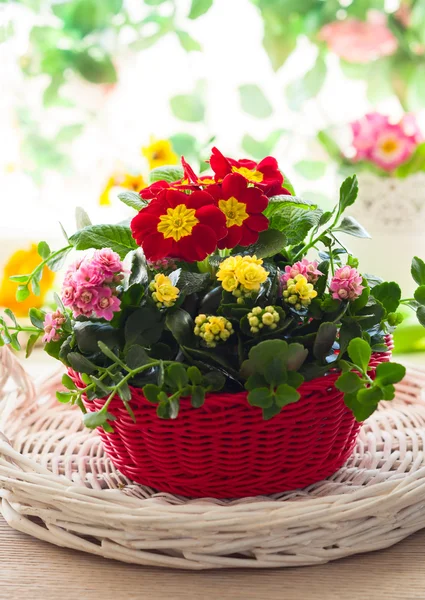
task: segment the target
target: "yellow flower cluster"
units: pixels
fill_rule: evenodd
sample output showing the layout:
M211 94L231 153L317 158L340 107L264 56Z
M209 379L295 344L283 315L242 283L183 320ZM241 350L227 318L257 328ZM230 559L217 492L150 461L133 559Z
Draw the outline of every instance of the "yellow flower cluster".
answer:
M106 206L111 204L110 192L114 187L118 187L136 192L138 192L146 186L146 183L142 175L133 175L129 173L120 173L116 172L108 180L100 196L99 201L100 205Z
M200 314L195 319L195 323L194 334L202 338L208 347L213 348L220 342L225 342L234 332L232 324L225 317L219 316L208 316L204 314Z
M142 147L141 151L143 156L147 159L150 170L164 165L174 165L178 163L179 158L173 149L172 144L169 140L163 139L158 140L153 137L151 137L149 146Z
M174 305L178 297L180 292L178 288L172 285L172 283L169 277L163 274L157 274L149 287L152 293L152 297L158 308L168 308Z
M268 306L263 309L257 306L253 308L251 312L249 312L247 316L250 327L251 333L255 334L260 332L265 326L271 330L277 329L277 324L280 320L280 315L273 306Z
M283 301L292 305L298 310L308 306L311 304L311 300L317 296L317 291L315 291L313 285L307 281L307 280L303 275L299 274L293 279L289 279L287 282L287 286L283 293Z
M217 278L222 284L224 290L231 293L238 298L238 303L243 303L243 297L251 294L260 290L261 284L265 282L269 274L262 265L263 261L255 256L238 256L227 257L221 264L217 273Z

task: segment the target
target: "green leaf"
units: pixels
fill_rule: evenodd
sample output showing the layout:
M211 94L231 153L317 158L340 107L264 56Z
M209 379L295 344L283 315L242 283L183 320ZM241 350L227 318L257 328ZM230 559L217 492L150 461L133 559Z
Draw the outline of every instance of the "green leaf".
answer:
M267 118L273 113L273 109L270 103L258 85L254 84L246 84L239 86L239 96L242 109L248 114L257 118Z
M148 202L142 199L139 194L131 191L127 191L119 194L118 195L119 200L131 208L136 209L134 210L139 211L148 205Z
M28 339L26 349L25 358L29 358L34 348L36 343L38 340L40 336L39 335L35 333L36 334L31 334L29 338Z
M166 379L167 383L171 383L173 390L179 390L187 386L189 380L186 369L184 365L179 363L172 363L166 370Z
M275 401L277 405L281 408L289 404L297 402L300 399L301 395L296 389L287 384L282 384L277 387L275 394Z
M155 404L159 402L159 398L158 397L161 392L161 388L158 386L154 384L146 384L143 388L143 393L146 399L150 402Z
M249 392L247 398L250 405L265 408L271 407L274 401L274 396L271 390L265 387L266 388L257 388Z
M369 286L368 281L365 277L363 277L362 284L364 287L360 296L355 300L350 303L350 309L352 314L356 314L366 306L368 302L370 294L370 290Z
M249 391L253 390L257 388L267 387L267 381L262 373L256 372L249 376L245 384L245 389Z
M195 366L189 366L187 369L187 374L189 378L192 385L200 385L202 382L202 374L200 370Z
M415 300L421 304L421 305L425 305L425 285L421 285L415 290L414 295Z
M205 389L202 387L198 385L194 386L193 386L191 394L191 403L192 407L197 408L201 407L204 404L205 400Z
M295 245L301 243L305 238L310 230L318 224L322 213L321 209L313 210L307 210L304 208L297 207L286 204L273 211L269 219L269 227L282 232L286 237L286 243L289 245ZM266 210L266 216L269 209Z
M322 56L319 54L313 67L301 78L296 80L287 86L286 91L286 96L290 110L299 111L304 102L318 95L325 81L327 71L325 62Z
M205 289L210 281L210 273L197 273L178 269L169 275L171 281L174 286L178 287L181 292L187 295L199 292Z
M339 214L342 214L349 206L353 205L357 197L358 193L358 183L356 175L354 175L345 179L340 188L339 209Z
M10 275L9 280L17 283L21 283L26 284L30 278L30 274L26 274L28 275L17 275L11 276Z
M255 255L259 258L266 258L274 255L280 252L286 246L286 238L284 234L275 229L269 228L268 230L260 232L257 242L247 247L238 246L232 250L232 254Z
M93 429L107 425L107 421L114 421L115 419L114 415L113 415L102 409L102 410L95 412L89 412L83 415L83 421L84 425L88 428Z
M33 308L30 309L29 313L29 317L31 322L34 327L36 327L41 330L44 330L44 326L45 312L33 307Z
M308 160L301 160L294 165L294 169L301 175L306 179L315 180L321 178L325 174L327 167L326 163L318 161Z
M361 422L365 420L376 410L377 404L376 402L371 404L363 404L357 400L357 393L352 394L346 393L344 396L344 401L347 407L351 409L357 421Z
M308 355L308 351L302 344L296 343L290 343L288 346L287 356L286 363L286 368L290 371L296 371L302 366L306 359ZM292 383L293 387L298 387Z
M248 154L257 160L261 160L272 153L276 145L285 131L284 129L278 129L269 134L264 140L257 140L247 133L243 136L241 144L242 149ZM288 184L284 183L285 187L289 190Z
M204 375L204 386L207 390L212 392L219 391L224 387L226 381L225 377L222 372L216 371L210 371Z
M179 345L191 347L196 343L196 339L194 335L194 323L189 313L182 309L171 312L167 312L166 319L166 325Z
M318 132L317 137L318 141L320 142L327 152L330 158L334 160L335 162L339 163L341 158L341 151L338 145L335 141L333 137L329 135L326 131L323 130Z
M61 270L65 262L67 256L73 247L70 246L62 248L60 251L55 252L53 256L47 260L46 264L51 271L56 272Z
M352 362L364 372L366 373L368 369L369 362L371 357L371 349L368 343L364 339L356 338L351 340L348 346L348 354Z
M111 349L120 346L120 332L107 323L85 321L83 322L76 322L74 328L75 338L80 352L84 354L92 354L98 352L99 348L98 343L101 342Z
M154 168L150 173L149 176L150 183L153 183L157 181L166 181L172 183L183 178L184 175L182 167L177 165L167 165Z
M172 135L169 139L173 147L173 150L180 156L184 156L187 158L197 158L199 155L199 146L198 142L195 137L189 134L185 133L179 133Z
M126 344L130 346L136 344L143 346L149 346L157 342L160 338L164 328L164 324L163 315L155 308L147 306L135 311L126 321L124 331Z
M70 366L76 371L80 373L85 373L89 375L95 372L97 369L96 365L82 355L76 352L70 352L67 356L67 360Z
M92 225L91 221L86 211L81 207L77 206L75 210L76 222L76 224L77 230L82 229L84 228Z
M59 144L66 144L70 143L77 137L81 134L84 128L84 124L82 123L73 124L67 125L61 128L56 137L56 142Z
M425 171L425 143L423 143L418 145L413 153L409 159L404 163L397 168L395 172L396 176L401 178L405 178L415 173L421 172ZM423 78L425 73L422 73L422 86L423 84Z
M370 386L372 387L361 389L357 394L357 399L361 404L372 405L376 406L379 401L383 398L383 394L380 388L376 386Z
M288 207L292 207L301 208L307 210L313 210L317 209L317 204L313 203L306 199L295 196L289 195L277 195L269 198L269 203L264 213L268 217L272 216L274 213L278 212L282 209Z
M42 241L38 243L37 251L39 255L43 260L47 258L50 255L51 251L48 244L44 241Z
M376 369L376 374L374 383L382 387L400 382L404 378L406 373L406 369L404 366L397 363L386 362L378 365Z
M333 323L325 322L321 323L314 342L313 351L314 356L319 360L324 360L329 354L336 339L337 334L338 330L337 326Z
M188 32L181 30L177 30L175 32L182 47L186 52L197 51L201 51L202 47L200 43L191 36Z
M425 307L423 306L419 306L416 312L416 314L417 318L420 324L424 327L425 327Z
M415 282L420 286L425 284L425 262L418 257L414 257L412 261L411 268L411 274Z
M374 287L371 291L372 296L381 302L387 312L388 313L395 312L399 306L401 297L401 291L400 287L397 283L393 282L384 282Z
M125 361L127 365L130 369L136 369L144 365L148 364L153 361L148 355L142 346L135 344L130 346L126 353L125 357Z
M74 64L76 69L84 79L92 83L106 83L111 84L117 82L117 74L110 56L103 51L100 46L94 46L76 53L74 56Z
M204 120L205 116L205 106L203 101L198 94L187 94L185 95L176 95L170 99L170 105L173 115L180 120L187 122L199 122Z
M124 258L128 252L137 248L137 245L132 236L129 227L121 225L94 225L85 228L71 236L70 241L71 245L77 250L110 248L119 254L121 258Z
M63 386L67 388L69 390L75 390L77 389L75 384L74 382L69 375L65 373L62 377L62 382Z
M343 373L335 382L335 387L339 390L343 392L350 393L354 393L363 388L364 387L364 383L356 373L351 371Z
M354 218L350 216L345 216L342 220L338 227L334 229L335 232L339 231L355 237L362 238L369 238L371 237L364 227L357 222Z
M30 292L27 286L23 285L19 285L16 292L16 299L18 302L22 302L26 300L30 295Z
M211 7L213 3L213 0L192 0L191 6L188 18L193 20L198 18L207 12Z
M344 319L341 326L339 333L340 356L343 356L347 350L349 344L352 339L362 337L362 329L359 323L352 319Z
M73 394L68 392L66 392L56 391L56 398L59 402L64 403L68 403L72 400Z

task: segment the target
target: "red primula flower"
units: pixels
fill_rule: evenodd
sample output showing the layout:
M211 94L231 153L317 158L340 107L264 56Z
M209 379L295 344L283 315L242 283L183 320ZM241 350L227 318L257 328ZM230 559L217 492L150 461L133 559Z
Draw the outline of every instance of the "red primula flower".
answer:
M265 158L258 163L248 159L235 160L229 157L225 157L218 149L214 147L210 159L210 165L215 174L215 178L218 183L228 174L233 173L238 173L244 177L247 181L262 189L267 196L271 196L270 190L274 193L276 189L282 190L283 176L279 169L276 159L270 156Z
M219 249L232 248L238 245L247 246L256 242L260 231L266 230L268 226L268 219L262 213L268 205L268 199L259 188L248 185L247 179L238 173L233 173L225 176L221 184L209 186L208 191L215 199L219 208L226 218L227 235L218 242Z
M227 232L225 225L227 219L216 205L212 196L204 191L195 191L189 194L170 188L165 188L160 193L158 197L151 200L148 206L142 209L131 222L131 229L133 237L143 249L147 259L153 261L168 257L181 259L190 262L201 261L209 254L215 251L218 240L224 237Z
M184 173L183 181L187 182L188 184L192 184L198 186L202 186L211 185L216 183L213 175L200 176L196 175L193 169L187 162L183 156L181 159Z

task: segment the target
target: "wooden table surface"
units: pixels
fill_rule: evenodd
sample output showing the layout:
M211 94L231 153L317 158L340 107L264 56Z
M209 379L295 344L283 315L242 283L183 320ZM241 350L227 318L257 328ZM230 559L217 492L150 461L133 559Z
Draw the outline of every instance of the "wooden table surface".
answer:
M54 546L14 531L0 518L0 599L5 600L184 600L366 600L425 600L425 531L419 532L389 549L344 559L326 565L276 570L228 570L199 572L177 571L129 565Z

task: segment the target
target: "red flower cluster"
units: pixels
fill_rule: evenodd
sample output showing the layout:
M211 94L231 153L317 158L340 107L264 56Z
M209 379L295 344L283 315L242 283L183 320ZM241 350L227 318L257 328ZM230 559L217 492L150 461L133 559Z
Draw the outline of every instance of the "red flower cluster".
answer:
M140 191L141 197L151 201L131 222L132 236L143 249L147 259L153 261L168 257L179 259L189 262L201 261L218 248L233 248L238 245L247 246L257 242L259 233L268 228L268 219L262 214L268 204L268 197L279 194L290 194L283 186L283 177L274 158L268 156L259 163L246 159L236 160L223 156L217 148L213 148L210 163L214 176L198 176L182 157L183 178L177 182L158 181Z

